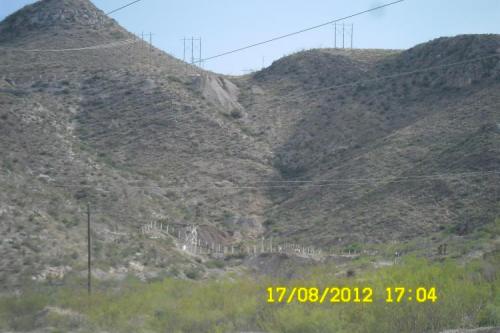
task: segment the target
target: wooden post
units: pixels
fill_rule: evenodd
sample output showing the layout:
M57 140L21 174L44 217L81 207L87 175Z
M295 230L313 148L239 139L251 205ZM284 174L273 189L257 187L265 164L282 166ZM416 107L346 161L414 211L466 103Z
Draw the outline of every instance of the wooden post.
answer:
M90 225L91 219L90 214L90 203L87 203L87 232L88 236L87 239L88 247L87 245L88 251L88 295L91 295L91 236L90 231L91 233Z

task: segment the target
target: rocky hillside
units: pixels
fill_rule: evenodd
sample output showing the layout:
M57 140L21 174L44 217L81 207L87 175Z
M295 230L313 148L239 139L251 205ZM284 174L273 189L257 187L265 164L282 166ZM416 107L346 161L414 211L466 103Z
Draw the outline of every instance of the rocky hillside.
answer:
M25 43L29 41L38 46L46 48L59 45L83 47L86 41L93 42L115 38L131 37L128 32L88 1L72 0L53 0L49 1L38 1L7 17L0 25L0 42L8 41L14 43ZM46 36L46 39L38 39L40 33Z
M280 112L286 107L298 120L288 124L286 133L276 151L274 166L280 171L283 178L297 181L312 180L325 186L273 191L279 203L267 216L267 226L276 233L308 238L313 234L327 244L339 242L360 243L424 235L441 230L461 229L462 224L473 225L472 229L488 223L498 214L497 192L498 175L477 178L439 179L427 182L417 178L428 175L498 170L500 146L498 124L500 118L498 86L500 77L499 56L500 38L495 35L442 38L400 53L388 52L381 58L374 50L372 58L367 58L364 51L341 53L326 65L317 60L318 54L331 57L328 51L307 51L279 61L255 76L254 82L280 90L276 103ZM408 178L412 181L386 182L392 177ZM453 212L454 219L446 218L446 212ZM288 118L282 114L276 116L279 120ZM346 84L354 81L361 82L355 85ZM422 67L430 70L418 72ZM365 181L374 178L381 181Z
M171 249L172 244L143 240L139 231L142 224L160 220L170 223L218 225L217 233L207 238L217 237L225 242L234 242L260 234L263 211L269 200L258 191L241 192L232 188L238 182L274 174L269 149L242 131L232 100L237 99L238 88L228 89L230 82L219 76L197 70L142 42L127 43L133 36L126 32L111 36L110 32L124 30L107 18L88 1L58 1L39 1L2 21L0 111L0 148L2 158L0 227L4 236L2 243L2 279L17 282L17 272L28 278L50 267L81 267L85 261L85 206L90 202L94 224L96 262L101 262L104 268L128 265L133 259L154 269L171 269L177 260L187 265L191 261ZM34 14L42 19L32 26L22 24ZM127 234L119 243L113 241L112 232ZM19 24L21 42L8 31L17 31ZM98 28L91 25L96 21L110 23ZM37 25L51 22L46 29ZM60 50L34 52L33 49ZM79 45L86 49L73 50Z
M139 262L146 272L184 276L183 271L199 267L204 263L177 252L172 241L160 242L141 237L140 226L151 221L204 225L203 237L230 245L248 241L264 235L327 247L410 239L442 232L463 235L490 222L498 213L498 174L457 177L444 176L500 169L499 90L500 78L499 35L462 36L439 39L406 51L362 50L309 50L280 59L262 71L243 77L226 77L194 68L139 40L104 15L87 0L42 0L17 12L0 22L0 230L4 236L1 242L0 277L3 286L17 285L50 268L78 272L85 268L86 203L91 203L96 261L104 277L119 269L133 269ZM430 179L424 175L444 175Z

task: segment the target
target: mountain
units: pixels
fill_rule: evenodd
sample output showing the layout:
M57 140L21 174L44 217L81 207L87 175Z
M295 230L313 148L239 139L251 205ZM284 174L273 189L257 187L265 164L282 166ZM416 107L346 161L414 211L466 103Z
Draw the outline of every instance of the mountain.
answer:
M280 99L281 108L288 107L288 112L296 110L300 120L290 125L291 131L276 150L275 165L284 178L292 180L314 180L320 184L330 179L338 182L329 186L300 188L281 195L268 217L268 225L289 236L313 237L329 245L336 245L335 235L344 242L361 243L425 236L443 229L455 229L464 222L477 228L498 216L497 192L498 174L472 179L461 178L449 180L444 176L434 181L426 182L418 178L426 175L474 172L499 169L498 101L499 65L499 38L496 34L442 38L399 53L388 53L382 60L373 53L371 62L359 51L337 56L337 60L328 62L332 69L314 58L329 59L328 51L309 51L281 60L255 77L266 85L286 91L285 96L300 96L295 99ZM395 183L383 180L391 177L410 178L415 180ZM483 211L479 216L471 216L470 206ZM424 67L430 70L410 75L397 75L418 71ZM320 87L340 85L339 88L324 91ZM365 82L354 86L342 85L357 80ZM445 218L449 210L455 214L452 220ZM362 181L368 178L376 178L382 181ZM275 77L275 71L288 74ZM389 77L385 81L374 78Z
M308 50L280 59L264 70L241 77L230 77L195 68L134 37L86 0L41 0L18 11L0 23L0 164L0 229L4 237L1 243L0 278L3 286L19 286L51 268L79 273L85 269L87 204L90 203L96 273L103 277L119 277L116 272L144 267L145 278L166 275L189 276L193 268L216 274L217 270L207 268L205 258L196 258L179 251L175 238L162 241L147 238L140 234L140 227L155 220L174 225L199 224L201 240L228 246L251 242L264 236L327 248L342 248L427 237L439 242L441 232L461 238L498 217L498 174L485 172L499 169L500 35L468 35L434 40L407 50Z
M107 16L89 1L81 0L53 0L49 1L39 1L25 7L6 18L0 25L1 42L9 41L21 43L25 46L27 42L47 48L63 44L81 47L82 43L123 37L132 36L115 21ZM38 39L42 35L46 38Z

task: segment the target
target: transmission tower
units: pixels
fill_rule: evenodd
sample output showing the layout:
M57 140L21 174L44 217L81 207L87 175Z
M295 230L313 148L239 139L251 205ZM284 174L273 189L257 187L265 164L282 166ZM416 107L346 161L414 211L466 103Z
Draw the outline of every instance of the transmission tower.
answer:
M182 38L183 44L183 62L189 62L193 65L199 64L197 65L202 68L202 41L201 37L197 38L192 37L190 38ZM190 55L191 55L190 59L186 58Z
M339 48L346 49L346 45L348 49L349 47L347 44L348 41L350 41L350 49L354 48L353 47L354 35L354 24L347 24L343 22L341 25L336 23L333 24L334 34L334 47L335 49Z

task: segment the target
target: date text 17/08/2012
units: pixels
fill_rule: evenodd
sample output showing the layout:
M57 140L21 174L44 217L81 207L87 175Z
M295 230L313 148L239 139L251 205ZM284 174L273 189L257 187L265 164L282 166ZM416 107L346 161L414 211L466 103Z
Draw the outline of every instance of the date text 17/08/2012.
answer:
M409 288L397 286L385 288L384 292L374 297L374 289L370 287L328 287L324 288L310 287L285 287L278 286L267 288L267 303L274 304L290 304L295 302L303 304L313 304L317 303L321 304L350 303L373 303L375 298L390 303L414 302L421 303L437 303L438 297L436 287L423 287Z

